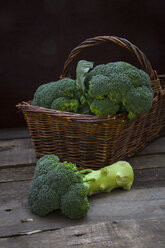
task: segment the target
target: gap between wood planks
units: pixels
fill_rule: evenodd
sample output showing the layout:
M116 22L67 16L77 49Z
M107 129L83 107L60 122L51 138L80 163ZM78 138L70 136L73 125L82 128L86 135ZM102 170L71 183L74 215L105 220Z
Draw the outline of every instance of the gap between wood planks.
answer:
M52 228L44 230L36 230L25 232L9 235L0 236L0 239L4 239L9 238L19 237L29 235L33 235L34 234L46 232L55 231L62 229L63 228L58 227L60 228Z
M29 235L33 235L47 232L56 231L64 229L69 229L71 227L65 227L61 228L60 227L58 228L52 228L44 230L36 230L14 234L12 235L0 236L0 239L8 238L19 237ZM106 222L102 222L95 224L94 225L110 225L117 226L117 225L125 223L130 222L130 224L132 224L131 222L135 222L134 218L129 220L112 221ZM157 222L157 221L161 222L161 219L164 224L165 220L165 219L159 218L150 218L148 219L143 219L144 222ZM87 232L83 227L84 231L80 231L76 233L73 233L73 236L78 237L82 236L88 233ZM89 225L85 225L71 226L72 229L73 228L79 228L83 226L89 228L93 226L93 223ZM139 222L142 222L142 220L137 220L137 224Z
M34 232L28 233L21 235L16 235L11 237L7 237L0 239L0 243L3 248L9 248L7 247L15 248L19 245L24 247L26 245L29 247L36 247L45 248L45 244L49 245L49 248L77 247L82 248L93 248L91 247L100 248L106 248L110 247L115 248L126 248L124 247L133 248L155 248L153 247L161 248L165 248L165 237L163 234L165 231L165 219L155 218L139 220L126 220L118 222L117 221L109 222L102 222L94 224L77 226L66 227L59 229L50 229L45 231L35 230Z

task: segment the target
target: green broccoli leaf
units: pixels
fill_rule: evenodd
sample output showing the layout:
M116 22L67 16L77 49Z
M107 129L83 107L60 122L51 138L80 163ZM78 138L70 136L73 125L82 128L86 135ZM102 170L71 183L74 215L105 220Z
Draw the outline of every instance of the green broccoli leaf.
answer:
M77 65L76 70L76 83L79 88L84 92L85 88L84 81L87 75L88 71L92 68L93 68L93 64L95 63L83 60L80 60Z

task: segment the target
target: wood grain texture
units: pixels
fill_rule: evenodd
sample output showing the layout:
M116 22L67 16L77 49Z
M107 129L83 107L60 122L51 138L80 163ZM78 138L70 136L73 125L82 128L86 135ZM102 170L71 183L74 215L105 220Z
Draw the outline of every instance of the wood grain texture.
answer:
M22 139L0 140L0 168L15 167L19 167L22 165L30 165L35 163L35 154L34 150L33 145L30 138L26 138ZM143 157L146 155L152 155L157 154L157 157L155 157L156 161L159 160L159 154L164 153L165 155L165 137L161 137L150 144L135 156L139 158L129 158L130 163L132 160L135 168L139 168L139 166L144 167L148 167L151 162L153 157ZM157 163L157 166L164 166L165 161L163 157L161 163ZM144 162L142 164L140 160L143 160L144 158Z
M12 128L8 129L7 127L7 129L3 128L5 129L0 129L0 140L9 140L19 138L26 138L28 137L29 139L30 135L27 127L24 128Z
M73 247L82 248L127 248L125 247L132 248L165 248L165 234L164 236L161 234L165 233L165 219L153 219L141 220L129 220L118 222L106 222L98 223L94 225L83 225L79 226L62 228L62 229L54 231L49 231L36 234L28 235L23 236L15 238L8 238L0 239L0 243L1 247L6 248L10 247L11 248L24 247L28 248L35 247L46 248L44 247L55 248Z
M23 165L30 165L35 163L35 154L33 146L31 141L30 138L25 138L21 139L17 139L5 140L0 140L0 168L17 167L19 167Z
M27 181L32 179L34 171L35 166L29 165L25 167L7 168L1 169L0 174L1 172L0 179L0 183L14 182L21 181Z
M149 168L141 169L134 169L134 182L133 187L136 188L147 188L165 186L165 167L163 167L163 162L160 167L156 168L154 168L154 162L156 163L153 158L153 161L147 165L148 167ZM25 167L7 168L1 169L0 173L0 183L16 182L23 181L31 181L33 176L35 166L29 166L29 165ZM134 168L134 163L135 162L131 161L131 164ZM137 160L140 162L143 160ZM157 163L160 161L159 159ZM164 156L162 159L163 160Z
M98 248L106 247L119 248L150 248L154 247L161 248L165 248L165 217L165 137L161 137L153 142L135 156L128 159L134 169L135 177L133 187L129 192L118 189L110 193L102 193L89 197L90 209L86 217L80 220L71 220L62 215L59 210L45 217L40 217L31 213L28 203L28 193L35 166L35 156L33 147L30 138L21 138L5 140L0 140L0 247L6 248L25 247L25 248L38 247L63 248L63 247Z
M163 207L165 204L165 187L142 189L138 189L134 188L129 192L118 189L113 191L110 193L102 193L89 197L90 208L86 217L80 220L71 220L62 215L59 210L45 217L40 217L33 214L30 211L27 199L30 182L14 182L12 183L0 183L0 220L0 237L4 237L14 235L19 235L28 231L58 229L67 226L71 226L95 223L98 223L104 221L113 221L126 220L131 218L136 219L153 218L164 217L165 211ZM21 223L21 220L31 218L35 220L32 222Z

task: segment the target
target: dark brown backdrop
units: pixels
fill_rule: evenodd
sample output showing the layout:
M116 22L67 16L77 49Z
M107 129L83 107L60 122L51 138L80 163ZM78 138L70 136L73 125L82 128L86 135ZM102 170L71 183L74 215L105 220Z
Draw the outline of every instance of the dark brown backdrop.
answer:
M62 70L63 64L69 52L82 41L87 38L99 35L114 35L126 38L139 47L146 55L152 64L153 68L157 70L159 74L165 73L164 63L165 57L165 23L164 19L165 7L165 0L139 0L135 1L131 0L58 0L37 0L33 1L29 0L23 0L11 1L6 0L1 3L0 16L0 30L1 34L0 45L0 72L1 78L0 87L0 113L1 119L0 124L0 128L15 127L20 127L26 125L22 114L17 112L15 106L18 102L31 99L35 90L39 85L53 80L57 80ZM85 58L99 63L117 60L127 60L132 63L136 64L136 60L121 48L119 48L114 45L107 45L90 49L82 54L79 58Z

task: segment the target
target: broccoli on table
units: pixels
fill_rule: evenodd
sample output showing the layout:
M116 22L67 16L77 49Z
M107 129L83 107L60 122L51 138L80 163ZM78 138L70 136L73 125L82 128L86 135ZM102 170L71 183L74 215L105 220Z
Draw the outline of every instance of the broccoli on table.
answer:
M54 210L61 209L62 213L68 217L72 219L79 219L85 216L89 209L89 204L87 196L99 191L105 191L109 192L113 189L119 187L123 188L125 190L130 190L133 182L133 170L129 163L124 161L120 161L112 165L103 168L99 170L91 170L91 169L79 171L78 170L75 164L70 163L66 162L61 163L56 155L46 155L39 159L36 165L34 175L29 192L29 204L32 212L40 216L44 216L54 211Z
M29 193L29 201L30 207L33 213L38 214L36 215L44 216L57 209L62 209L62 212L66 214L69 218L80 218L86 215L89 208L89 204L87 200L87 189L83 183L83 179L81 173L77 169L76 165L67 162L61 163L56 155L46 155L38 160L36 166L32 182ZM71 200L75 198L75 194L77 197L77 202L81 202L83 206L81 210L81 204L74 215L68 213L73 209L70 208L76 208L77 203ZM68 194L70 194L68 205L68 209L66 209L67 204ZM80 185L80 187L77 186Z
M68 192L64 194L61 198L61 209L62 213L71 219L79 219L85 216L86 216L87 213L89 209L89 204L87 196L88 192L88 190L86 186L81 182L82 183L77 183L73 185L69 188Z
M117 188L122 188L125 190L130 190L133 183L134 177L133 169L129 163L125 161L118 161L118 162L100 169L98 170L88 170L87 168L87 173L86 175L86 170L80 172L83 174L84 172L85 176L84 177L84 185L87 186L88 190L88 195L92 195L93 193L101 191L110 192L114 189Z
M137 114L143 113L149 110L152 106L153 98L154 96L149 75L143 71L128 63L124 62L111 62L111 63L99 65L89 71L84 81L86 92L86 97L92 112L99 116L103 116L112 115L119 113L122 108L128 112L128 117L131 119L135 118ZM101 102L95 100L104 100L107 105L107 111L105 111L106 105L103 109ZM111 105L109 104L111 100ZM97 106L97 108L94 107Z

